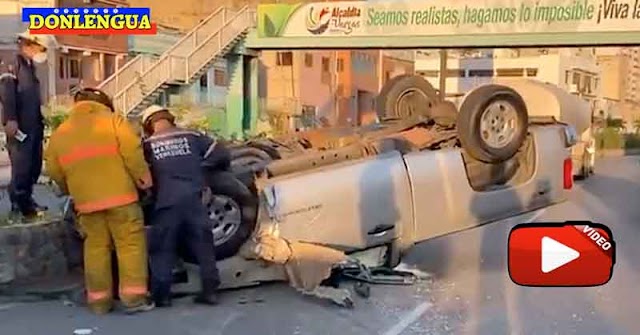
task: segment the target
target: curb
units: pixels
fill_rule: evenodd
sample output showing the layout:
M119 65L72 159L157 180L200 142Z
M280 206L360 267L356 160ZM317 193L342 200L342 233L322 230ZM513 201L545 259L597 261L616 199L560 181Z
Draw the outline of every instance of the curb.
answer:
M62 300L71 302L75 304L81 304L84 300L84 285L83 281L75 277L64 278L61 282L51 284L51 280L44 283L35 283L20 285L14 284L4 285L0 285L0 303L22 303L37 302L57 300Z
M603 157L614 157L633 156L640 155L640 149L608 149L606 150L600 150L598 155L596 156Z

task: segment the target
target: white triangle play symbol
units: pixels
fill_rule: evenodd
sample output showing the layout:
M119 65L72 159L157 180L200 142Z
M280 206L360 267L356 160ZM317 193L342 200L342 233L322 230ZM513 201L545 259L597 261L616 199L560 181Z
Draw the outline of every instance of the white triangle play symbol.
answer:
M576 250L565 245L549 237L542 237L542 246L541 251L542 263L541 268L543 273L548 273L580 257L580 253Z

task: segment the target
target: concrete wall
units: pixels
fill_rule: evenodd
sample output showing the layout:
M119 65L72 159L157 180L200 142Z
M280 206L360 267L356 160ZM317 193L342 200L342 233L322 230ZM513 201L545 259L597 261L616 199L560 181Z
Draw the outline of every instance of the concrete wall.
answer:
M411 61L388 56L383 56L382 75L382 85L384 85L389 79L399 75L406 74L414 74L414 61Z
M325 117L330 121L333 117L332 113L334 108L333 92L336 91L331 80L327 81L326 76L331 77L330 73L323 75L322 65L322 59L328 60L331 64L333 57L333 52L329 51L299 51L302 58L299 64L300 78L304 83L299 91L300 101L301 105L315 106L316 110L316 117L319 118ZM310 65L305 63L305 57L311 57L312 61ZM323 82L324 75L325 79Z
M260 58L263 70L261 74L263 77L261 89L265 97L265 106L268 113L281 113L289 115L300 115L303 106L315 106L317 118L324 117L331 119L334 105L332 94L335 80L331 70L323 71L323 64L334 67L335 59L332 51L284 51L279 52L275 51L262 51ZM292 65L279 65L278 57L285 57L286 52L291 52L293 59Z
M338 57L343 60L344 67L338 72L338 87L343 86L338 89L339 105L339 109L337 112L337 122L341 125L357 125L363 123L368 123L374 110L374 100L378 90L378 71L379 51L375 50L354 50L352 51L338 51Z

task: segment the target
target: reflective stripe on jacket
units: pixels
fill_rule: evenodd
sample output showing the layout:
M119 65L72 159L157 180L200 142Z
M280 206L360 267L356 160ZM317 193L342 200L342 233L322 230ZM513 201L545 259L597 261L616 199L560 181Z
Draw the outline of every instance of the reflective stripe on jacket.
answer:
M96 102L82 101L73 107L67 120L54 131L50 139L45 155L47 173L53 181L74 198L77 212L89 213L130 204L138 200L137 184L150 184L151 176L143 154L140 139L125 119L117 113L113 113L105 106Z

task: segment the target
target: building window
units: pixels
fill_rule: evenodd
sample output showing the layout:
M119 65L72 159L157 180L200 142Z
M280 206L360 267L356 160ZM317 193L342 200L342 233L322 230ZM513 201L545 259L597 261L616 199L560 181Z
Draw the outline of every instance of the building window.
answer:
M337 72L343 72L344 70L344 60L343 58L339 58L337 61Z
M69 77L74 79L82 77L81 76L80 64L79 60L75 59L70 59L68 64L69 66Z
M492 70L469 70L469 77L493 77L494 73L494 71Z
M565 83L568 84L570 83L571 73L572 72L568 70L566 71L565 72Z
M281 66L292 66L293 62L293 53L291 52L278 52L276 55L277 59L276 60L276 65Z
M104 60L105 58L105 78L109 77L110 76L115 72L116 64L117 61L116 56L109 55L105 55Z
M498 69L497 68L496 73L498 77L522 77L524 74L524 69L522 68L505 68L503 69Z
M580 73L573 73L572 82L572 84L577 85L581 84L580 83L581 76Z
M200 88L207 88L208 86L208 77L207 72L200 77L199 82Z
M305 53L304 58L304 63L306 67L313 67L313 54L309 53Z
M60 80L61 79L65 79L66 77L65 64L66 66L65 60L63 57L59 57L58 71Z
M386 71L385 74L385 81L387 81L391 79L391 73L390 71Z
M315 126L316 116L316 106L307 105L303 105L302 107L302 111L301 116L302 126L306 128L312 128Z
M328 57L322 57L322 71L325 72L330 72L330 61Z
M529 77L536 77L538 72L538 69L534 68L530 68L526 69L526 76Z
M216 86L220 86L222 87L227 86L226 74L224 70L218 69L214 69L214 85Z
M593 92L592 87L592 77L590 76L585 76L584 79L584 89L585 93L590 94Z

